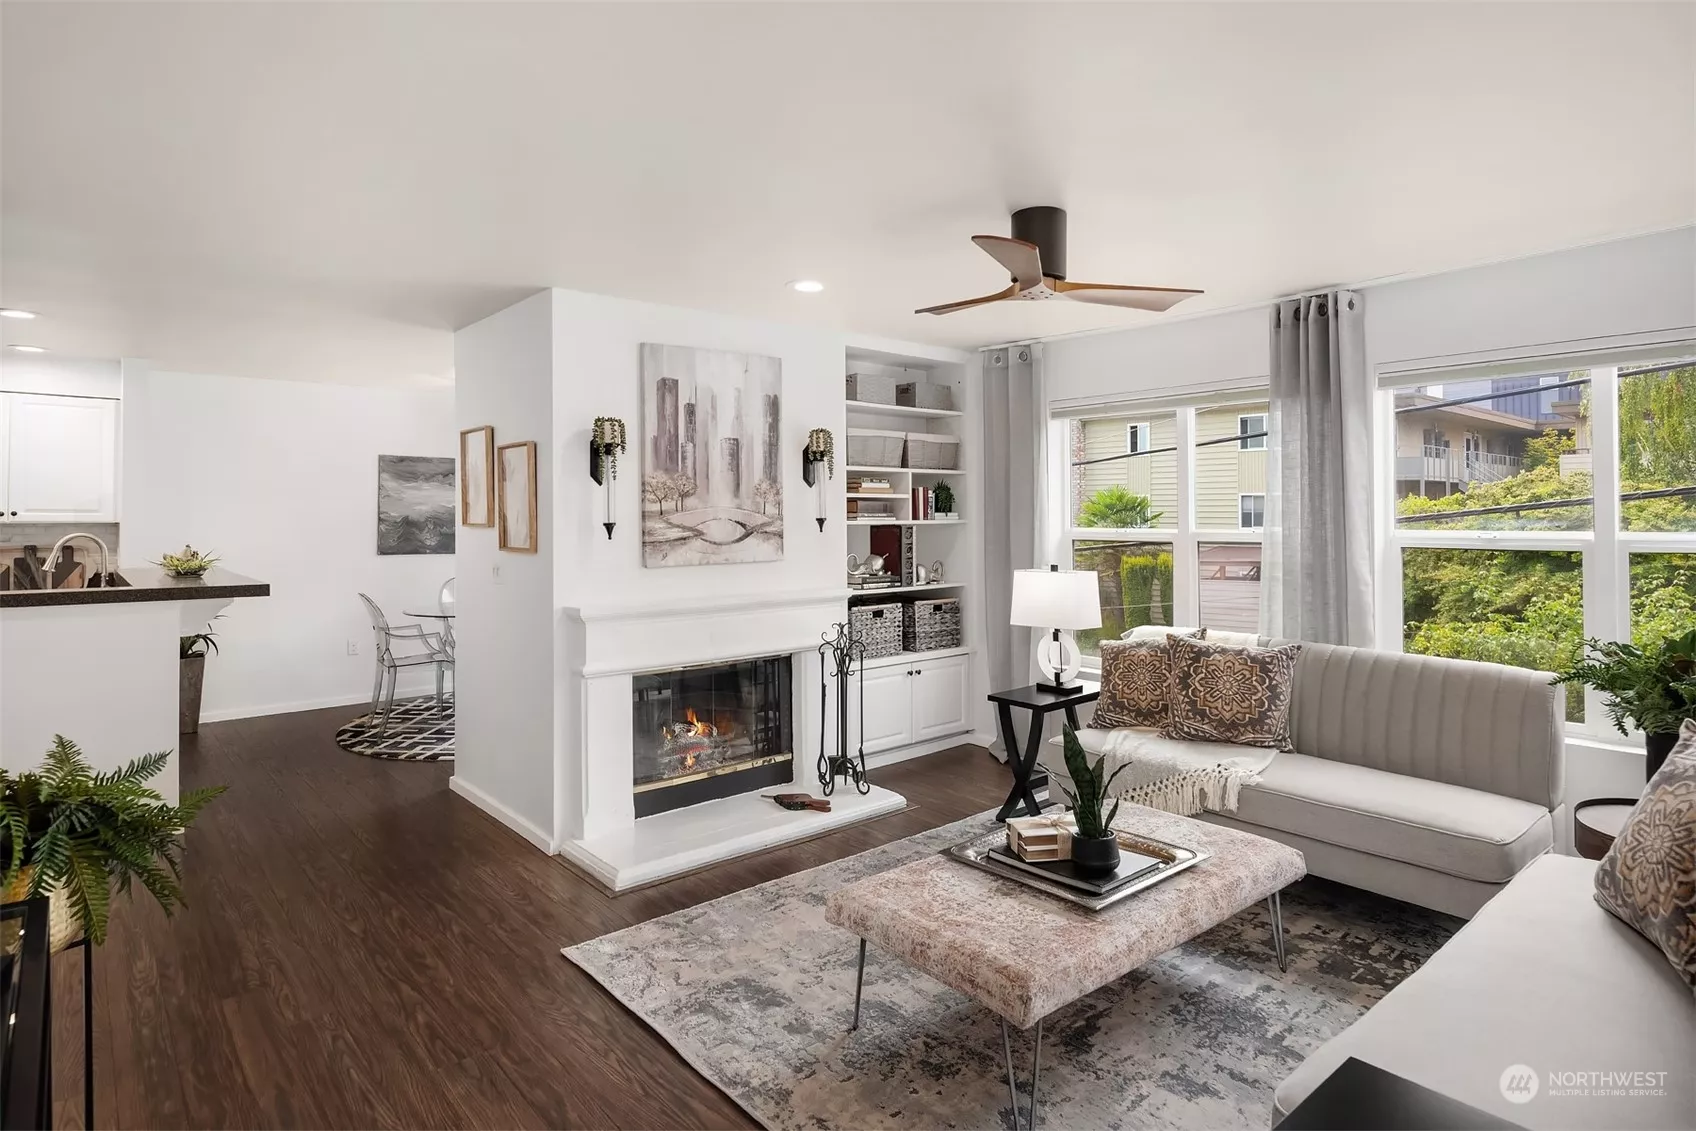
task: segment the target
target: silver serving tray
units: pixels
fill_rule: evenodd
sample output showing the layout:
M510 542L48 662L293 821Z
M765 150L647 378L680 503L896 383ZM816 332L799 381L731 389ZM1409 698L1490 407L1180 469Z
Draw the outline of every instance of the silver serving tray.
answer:
M1026 871L988 857L989 850L1006 847L1007 837L1004 826L997 827L943 850L943 854L968 865L1094 911L1112 906L1209 858L1211 852L1187 848L1122 830L1113 830L1122 848L1156 857L1164 861L1163 866L1104 895L1092 895L1033 871Z

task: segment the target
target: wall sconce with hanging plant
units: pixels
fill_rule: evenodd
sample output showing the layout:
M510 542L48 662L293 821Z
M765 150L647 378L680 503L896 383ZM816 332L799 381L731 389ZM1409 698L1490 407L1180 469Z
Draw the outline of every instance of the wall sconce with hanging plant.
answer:
M817 505L816 522L821 533L826 521L826 503L822 485L823 479L817 475L819 463L826 466L829 478L834 478L834 437L827 428L810 429L803 455L803 478L807 485L814 488Z
M596 417L592 426L590 446L590 475L593 480L605 488L605 520L603 524L610 541L616 522L613 483L617 476L618 457L627 450L626 426L622 419L614 417Z

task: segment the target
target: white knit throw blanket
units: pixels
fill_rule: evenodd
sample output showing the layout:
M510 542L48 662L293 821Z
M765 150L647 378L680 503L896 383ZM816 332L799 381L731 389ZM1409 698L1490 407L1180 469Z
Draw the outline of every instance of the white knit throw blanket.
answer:
M1260 774L1278 753L1274 749L1230 744L1195 742L1162 738L1154 730L1135 728L1104 730L1085 728L1076 732L1082 746L1093 756L1105 756L1108 774L1123 764L1126 768L1114 783L1114 795L1125 800L1187 817L1203 811L1235 812L1241 787L1258 781Z

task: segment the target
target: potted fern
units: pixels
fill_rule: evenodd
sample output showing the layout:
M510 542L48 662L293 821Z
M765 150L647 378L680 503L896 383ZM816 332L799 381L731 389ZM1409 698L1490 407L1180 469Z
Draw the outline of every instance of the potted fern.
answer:
M168 915L182 900L180 881L180 836L205 805L225 790L223 786L187 791L174 806L146 783L167 765L169 751L145 755L112 772L96 773L75 743L57 735L40 769L15 774L0 769L0 863L5 864L0 896L6 903L47 894L50 899L51 946L55 951L84 934L97 945L106 939L111 891L128 892L137 881L152 894Z
M1604 707L1612 723L1622 735L1628 734L1627 720L1644 733L1647 776L1653 777L1678 740L1678 732L1683 721L1696 718L1696 628L1682 636L1669 638L1645 649L1629 643L1586 639L1580 659L1555 677L1553 684L1582 683L1604 694Z
M1077 828L1071 839L1071 859L1076 872L1089 877L1107 877L1117 870L1120 857L1119 844L1110 827L1120 803L1116 798L1110 811L1103 815L1103 806L1114 780L1125 767L1123 763L1109 775L1105 771L1105 757L1099 757L1092 767L1084 750L1071 727L1064 728L1064 753L1068 774L1076 791L1064 790L1072 806L1072 815Z

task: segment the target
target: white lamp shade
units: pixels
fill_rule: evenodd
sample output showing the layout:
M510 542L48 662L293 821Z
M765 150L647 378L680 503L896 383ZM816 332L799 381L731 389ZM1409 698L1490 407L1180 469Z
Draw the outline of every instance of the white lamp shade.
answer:
M1014 625L1071 631L1101 627L1098 577L1094 571L1057 571L1032 569L1014 571L1010 623Z

